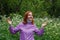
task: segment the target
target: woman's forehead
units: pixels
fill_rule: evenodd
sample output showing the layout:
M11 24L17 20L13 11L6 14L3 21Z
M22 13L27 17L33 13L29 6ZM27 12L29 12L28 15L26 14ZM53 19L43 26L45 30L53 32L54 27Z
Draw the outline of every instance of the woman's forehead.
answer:
M28 14L28 15L32 15L32 12L31 12L29 13Z

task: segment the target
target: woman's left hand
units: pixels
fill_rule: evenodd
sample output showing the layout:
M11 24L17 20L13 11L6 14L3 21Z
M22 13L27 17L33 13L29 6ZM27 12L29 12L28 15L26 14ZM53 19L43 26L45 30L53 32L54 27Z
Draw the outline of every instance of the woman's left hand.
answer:
M47 24L47 22L44 22L42 25L42 27L45 27Z

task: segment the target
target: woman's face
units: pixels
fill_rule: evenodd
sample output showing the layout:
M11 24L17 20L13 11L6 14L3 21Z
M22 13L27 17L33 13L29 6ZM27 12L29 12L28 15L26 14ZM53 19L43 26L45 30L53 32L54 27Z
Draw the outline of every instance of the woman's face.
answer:
M32 13L31 11L29 14L28 12L28 18L27 19L31 21L32 21L33 18Z

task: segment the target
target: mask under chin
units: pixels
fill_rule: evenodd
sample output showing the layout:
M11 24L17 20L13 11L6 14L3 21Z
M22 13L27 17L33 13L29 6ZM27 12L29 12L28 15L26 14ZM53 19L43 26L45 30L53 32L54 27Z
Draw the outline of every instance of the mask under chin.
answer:
M31 23L32 21L31 20L27 20L27 23Z

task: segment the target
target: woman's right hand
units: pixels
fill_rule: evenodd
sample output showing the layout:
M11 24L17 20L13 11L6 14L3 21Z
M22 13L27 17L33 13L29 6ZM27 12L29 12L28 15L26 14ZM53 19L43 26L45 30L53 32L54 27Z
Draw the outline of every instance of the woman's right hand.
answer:
M9 23L11 26L12 22L10 18L9 18L7 18L8 25Z

